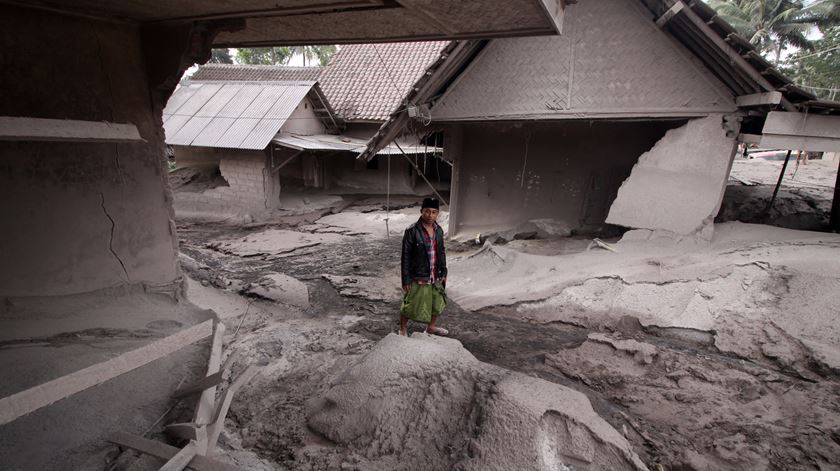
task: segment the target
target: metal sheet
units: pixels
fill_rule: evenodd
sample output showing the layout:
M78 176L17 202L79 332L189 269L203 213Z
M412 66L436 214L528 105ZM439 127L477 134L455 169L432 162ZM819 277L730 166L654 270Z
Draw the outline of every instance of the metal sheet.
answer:
M193 141L205 127L209 124L212 119L211 118L197 117L193 117L171 138L167 139L167 144L180 145L191 145Z
M267 112L264 117L274 119L285 119L289 117L295 109L310 91L311 87L295 86L297 87L287 87L284 93Z
M236 120L220 138L216 142L215 147L228 148L239 148L240 145L250 133L253 128L259 121L259 119L247 118L241 118Z
M202 130L200 134L196 136L191 145L195 146L210 147L214 147L216 143L220 138L233 124L236 120L232 118L217 117L212 119L208 125Z
M224 84L218 92L213 95L195 114L196 116L207 117L216 117L219 113L239 91L242 87L241 85L233 84Z
M259 95L263 88L262 86L256 85L243 85L235 96L219 111L218 116L232 118L238 118L242 117L242 114Z
M175 112L165 114L165 130L169 144L232 148L255 149L265 148L300 103L314 86L314 82L268 82L255 84L212 82L192 84L179 88L170 101Z
M187 85L178 87L168 101L166 106L163 111L163 115L171 115L177 113L178 109L196 93L203 85L199 83L194 83Z
M239 148L246 149L262 149L266 148L286 120L284 119L262 119L254 126L248 136L240 143Z
M187 115L194 115L222 88L222 84L204 84L189 98L186 101L174 114Z
M170 141L177 133L189 120L191 116L175 115L170 115L165 121L163 126L165 131L166 141L169 144L174 144Z
M265 86L257 98L244 111L241 116L243 118L253 118L262 119L270 108L274 105L277 100L281 98L287 87Z
M369 140L336 135L322 135L300 136L288 134L276 137L271 141L277 144L299 150L324 151L345 151L358 153L364 151ZM429 147L417 145L400 144L403 150L402 151L394 145L390 145L378 152L378 155L396 155L404 153L410 155L415 154L429 154L442 153L443 149L439 147Z

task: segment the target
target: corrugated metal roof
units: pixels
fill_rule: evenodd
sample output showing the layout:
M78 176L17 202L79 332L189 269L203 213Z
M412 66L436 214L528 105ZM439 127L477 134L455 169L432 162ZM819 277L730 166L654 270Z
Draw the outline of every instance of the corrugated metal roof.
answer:
M313 135L305 136L290 134L275 137L272 142L282 146L297 150L322 151L345 151L358 154L366 148L369 139L354 138L340 135ZM415 144L401 143L402 151L394 145L390 145L378 152L379 155L410 154L442 154L442 148L436 147L429 147Z
M167 144L175 145L263 150L278 132L294 110L315 85L313 81L257 82L200 82L192 81L178 88L170 99L163 113Z

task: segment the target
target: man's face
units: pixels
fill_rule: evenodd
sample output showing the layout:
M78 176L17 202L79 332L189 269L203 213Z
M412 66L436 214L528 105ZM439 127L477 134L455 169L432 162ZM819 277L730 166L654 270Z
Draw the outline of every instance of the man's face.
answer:
M439 210L431 208L422 208L421 211L421 217L422 221L426 224L430 224L434 223L437 219Z

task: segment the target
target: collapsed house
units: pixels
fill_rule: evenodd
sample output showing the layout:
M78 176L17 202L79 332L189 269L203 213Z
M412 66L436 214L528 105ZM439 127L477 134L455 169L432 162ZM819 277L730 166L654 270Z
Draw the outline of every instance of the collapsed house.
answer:
M326 6L314 1L252 1L245 4L213 0L186 3L155 0L115 2L47 0L35 3L5 2L0 3L0 42L3 51L0 72L0 191L2 195L0 245L0 339L6 347L0 353L4 374L0 394L0 462L5 469L79 469L93 453L108 451L103 438L116 430L142 434L170 407L171 393L184 377L204 376L209 345L188 346L211 336L214 327L205 320L216 315L189 306L182 297L184 281L177 264L178 242L167 175L162 111L187 67L208 61L212 47L249 47L284 44L317 44L531 34L558 34L562 18L562 3L538 0L464 1L441 22L428 23L427 15L440 16L454 1L431 4L335 1ZM519 14L498 15L497 10Z
M450 236L472 239L478 233L508 230L548 219L557 233L599 231L607 224L669 232L684 235L702 233L707 236L718 211L738 142L756 142L785 149L838 150L840 139L840 104L821 101L790 83L702 2L647 0L578 1L566 7L564 33L560 36L454 42L413 88L405 105L445 132L445 157L454 163L450 220ZM374 151L398 134L410 121L408 112L394 113L372 141L368 151Z
M320 189L339 194L364 193L424 194L430 191L419 172L438 189L448 190L451 173L448 165L438 159L441 150L436 145L406 140L379 150L378 155L366 163L355 159L376 131L399 105L409 88L439 54L446 42L405 43L349 45L342 47L326 67L296 67L212 64L200 67L193 76L176 90L163 112L166 143L174 147L177 167L218 169L226 184L201 192L180 192L176 194L176 206L209 204L246 208L271 209L280 207L280 192Z

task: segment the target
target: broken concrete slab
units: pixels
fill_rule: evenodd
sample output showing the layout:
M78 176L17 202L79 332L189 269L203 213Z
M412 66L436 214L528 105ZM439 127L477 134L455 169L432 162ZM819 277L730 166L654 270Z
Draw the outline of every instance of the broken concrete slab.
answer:
M399 285L400 281L396 276L389 278L361 276L342 276L325 274L321 276L330 282L333 286L342 296L363 298L372 301L393 301L399 299L401 295Z
M252 283L244 290L246 293L277 302L305 308L309 308L309 292L306 284L290 276L279 273L269 273L256 283Z
M322 397L310 401L307 414L310 427L333 441L352 446L368 460L366 469L508 469L531 470L586 469L647 470L625 438L595 413L584 395L562 386L479 362L457 341L417 333L410 338L390 334L381 341L357 363L335 379L332 388Z
M344 239L342 235L328 233L322 234L315 234L277 229L270 229L265 231L252 234L239 239L218 241L207 245L209 248L240 257L250 257L264 255L279 255L288 253L302 248L309 247L324 243L335 243Z
M645 364L651 364L657 353L657 348L650 344L630 339L615 339L607 335L599 333L593 333L588 335L588 340L607 344L620 351L623 351L633 356L636 361Z
M714 114L705 118L692 120L682 127L668 131L662 139L649 151L640 157L630 176L622 185L615 200L610 209L606 222L627 227L669 231L679 234L691 234L711 223L720 208L736 146L734 139L729 137L723 123L724 115Z

